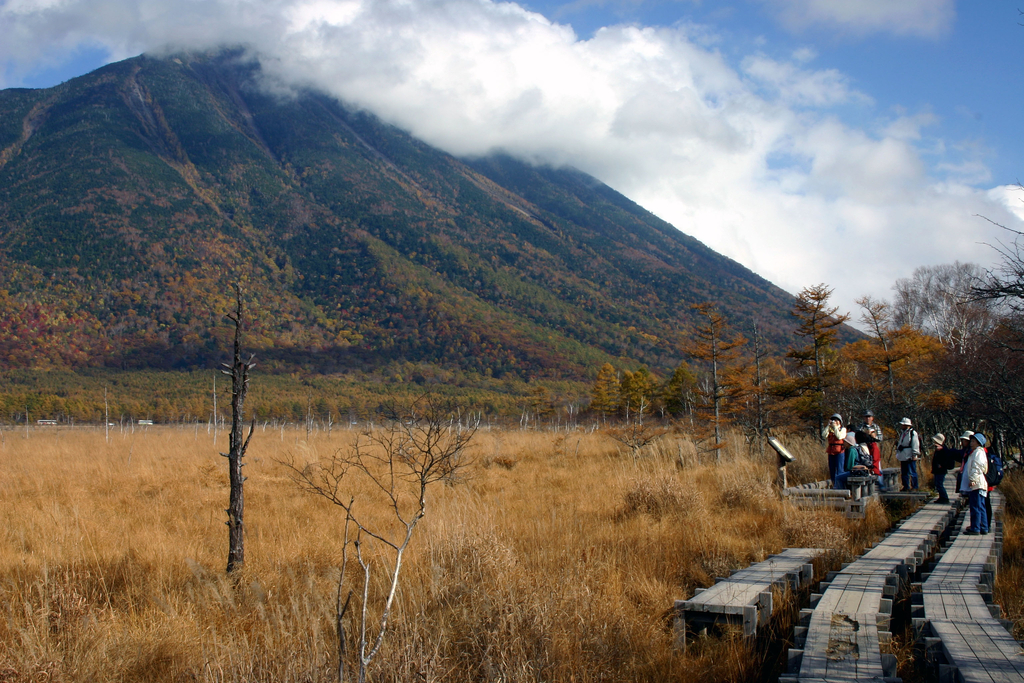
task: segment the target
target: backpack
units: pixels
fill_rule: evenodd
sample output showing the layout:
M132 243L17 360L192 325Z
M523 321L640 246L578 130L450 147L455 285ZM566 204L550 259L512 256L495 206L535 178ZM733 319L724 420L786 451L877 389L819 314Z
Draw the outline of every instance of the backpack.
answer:
M1001 483L1004 475L1004 468L1003 463L999 455L993 453L989 455L988 470L987 468L986 479L989 486L996 486Z
M858 452L856 464L865 467L869 470L873 468L873 458L867 444L860 444L858 447Z

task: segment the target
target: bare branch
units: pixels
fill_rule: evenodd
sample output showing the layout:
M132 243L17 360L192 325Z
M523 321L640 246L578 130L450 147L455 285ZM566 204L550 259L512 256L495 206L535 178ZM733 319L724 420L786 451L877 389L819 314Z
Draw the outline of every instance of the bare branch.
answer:
M359 629L359 680L364 682L367 667L377 655L384 641L398 588L404 556L419 522L426 514L428 488L439 481L451 483L458 471L466 465L465 451L479 426L479 421L464 424L456 406L427 393L405 409L392 402L385 409L385 424L381 428L364 431L349 449L336 452L329 458L300 465L293 461L281 461L299 488L322 497L346 512L341 576L336 597L336 616L339 633L339 657L344 657L344 635L342 617L349 603L341 604L350 523L356 530L355 548L357 561L362 570L362 600ZM343 492L356 479L368 483L389 509L395 524L389 528L371 528L359 520L354 511L355 498ZM388 589L375 622L375 635L369 634L371 574L374 570L368 553L364 553L364 542L378 541L390 550L392 562L387 571ZM339 662L339 676L343 676L343 665Z

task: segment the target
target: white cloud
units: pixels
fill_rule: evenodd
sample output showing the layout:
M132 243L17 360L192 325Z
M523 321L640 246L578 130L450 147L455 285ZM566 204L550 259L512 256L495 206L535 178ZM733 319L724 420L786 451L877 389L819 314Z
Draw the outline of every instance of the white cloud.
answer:
M745 58L742 67L745 74L763 86L779 100L787 105L823 107L856 101L869 104L872 100L864 94L850 90L847 78L835 69L808 71L790 62L778 62L760 54ZM796 61L805 61L805 55L793 55Z
M1020 220L1024 222L1024 187L1017 185L1006 185L996 187L989 191L989 196L994 200L1001 203L1005 207Z
M933 38L946 34L951 28L955 15L955 0L763 0L779 17L784 25L793 30L801 31L812 26L828 27L843 33L858 35L873 33L890 33L895 35Z
M817 58L817 52L811 47L806 46L797 49L792 53L793 60L799 63L804 64L808 63Z
M835 285L838 304L849 307L860 295L887 296L892 283L918 266L962 259L990 263L995 256L984 244L999 230L974 215L1024 227L1000 194L979 191L967 184L985 176L975 160L938 156L944 145L923 139L930 115L903 116L868 131L849 126L830 113L838 105L870 102L837 71L808 68L814 54L801 51L790 63L752 54L738 71L729 64L703 30L612 26L583 41L570 29L514 4L475 0L210 0L169 3L158 0L65 0L34 5L0 5L0 63L25 59L29 63L87 40L100 43L116 55L244 42L280 84L313 85L376 114L451 152L467 156L501 148L528 159L575 166L594 175L683 230L793 292L820 281ZM919 147L929 146L929 160L926 164Z
M914 115L902 115L887 124L884 129L883 136L903 140L919 141L922 137L922 128L928 127L937 123L936 117L929 112L924 112Z
M950 179L966 185L980 185L986 183L991 182L992 176L990 169L981 161L973 160L965 160L959 163L941 163L937 164L936 169L944 174Z

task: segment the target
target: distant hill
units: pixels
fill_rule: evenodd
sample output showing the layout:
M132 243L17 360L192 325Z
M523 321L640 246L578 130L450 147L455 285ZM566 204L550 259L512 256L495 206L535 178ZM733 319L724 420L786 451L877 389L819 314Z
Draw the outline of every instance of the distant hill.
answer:
M258 87L259 69L226 55L156 59L143 56L112 64L48 90L0 90L0 366L204 367L223 361L228 333L224 318L232 281L243 281L255 318L246 340L266 366L331 371L433 364L494 376L582 378L611 358L667 370L680 360L679 346L695 321L689 305L713 299L738 329L757 319L772 340L789 343L791 295L659 219L600 182L574 169L537 168L503 155L467 160L454 158L369 115L319 93L274 94Z

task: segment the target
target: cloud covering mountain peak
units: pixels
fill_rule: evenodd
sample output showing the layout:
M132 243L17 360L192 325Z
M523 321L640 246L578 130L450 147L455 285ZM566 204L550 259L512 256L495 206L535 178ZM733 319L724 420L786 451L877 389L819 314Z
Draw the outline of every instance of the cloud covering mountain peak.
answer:
M583 39L570 28L514 3L485 0L220 0L173 2L159 0L11 0L0 6L0 56L11 80L22 66L87 45L102 46L114 59L144 51L162 53L240 45L261 64L273 88L315 88L368 111L455 155L472 156L500 150L535 162L575 166L597 177L715 249L738 260L791 291L821 280L834 284L843 305L864 294L885 296L892 282L922 264L959 260L991 261L995 226L973 217L979 213L1005 225L1022 226L1003 198L1013 195L968 184L986 176L977 158L932 158L938 142L926 139L928 112L875 114L872 98L835 69L814 69L814 52L803 51L788 58L757 53L731 60L708 35L708 29L683 23L668 27L610 25ZM838 113L843 108L860 108L867 125L850 125ZM829 17L829 2L805 3L819 15ZM878 12L852 18L869 21Z

